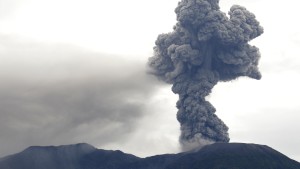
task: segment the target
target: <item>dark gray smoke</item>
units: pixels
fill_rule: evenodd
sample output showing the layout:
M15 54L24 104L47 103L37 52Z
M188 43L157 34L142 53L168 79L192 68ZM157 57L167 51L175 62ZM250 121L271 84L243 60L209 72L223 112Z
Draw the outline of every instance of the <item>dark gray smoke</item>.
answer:
M229 142L228 128L215 114L216 109L204 98L211 93L212 88L216 85L218 81L229 81L237 78L241 76L246 76L256 79L260 79L261 75L257 67L260 56L259 49L246 43L263 33L263 29L259 24L254 15L241 6L236 5L232 6L229 12L229 19L224 12L219 11L219 0L182 0L178 5L175 11L177 15L177 22L173 29L173 32L159 35L155 43L154 54L149 60L149 64L156 76L168 83L172 84L172 91L179 95L177 118L181 125L181 132L180 141L183 149L189 149L214 142Z

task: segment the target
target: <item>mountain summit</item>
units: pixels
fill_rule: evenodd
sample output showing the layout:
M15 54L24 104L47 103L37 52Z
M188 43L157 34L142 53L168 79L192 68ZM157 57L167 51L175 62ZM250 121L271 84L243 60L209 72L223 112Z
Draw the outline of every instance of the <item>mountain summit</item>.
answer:
M3 169L300 169L300 164L275 150L267 146L263 145L239 143L217 143L205 146L201 149L177 154L168 154L160 155L144 158L140 158L133 155L124 153L120 151L104 150L98 149L86 143L79 143L81 144L58 146L32 146L19 153L9 156L0 159L0 168Z

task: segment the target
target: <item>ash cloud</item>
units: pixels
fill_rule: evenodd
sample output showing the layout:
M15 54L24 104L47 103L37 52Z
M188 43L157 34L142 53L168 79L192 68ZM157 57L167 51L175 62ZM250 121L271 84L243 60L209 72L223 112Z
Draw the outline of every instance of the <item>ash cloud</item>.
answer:
M204 98L210 94L213 87L220 81L230 81L242 76L246 76L256 79L260 79L261 75L258 69L258 62L260 58L260 54L257 47L249 45L248 42L263 33L263 29L259 24L254 15L245 8L237 5L232 6L229 12L229 17L224 13L220 11L218 0L182 0L178 5L175 11L178 21L174 27L172 32L159 35L155 43L154 54L149 60L149 66L152 68L151 73L155 75L160 79L168 83L172 84L172 91L179 95L177 119L180 122L181 130L180 142L184 150L190 149L214 142L229 142L228 127L215 115L216 109Z
M129 140L138 128L140 119L144 117L148 111L148 102L158 86L157 82L146 74L145 63L141 61L128 60L118 56L93 53L77 47L64 44L47 44L24 41L15 37L1 36L0 41L1 45L0 56L1 60L0 67L0 146L0 157L18 152L32 145L56 145L86 142L104 148L108 144L121 144Z

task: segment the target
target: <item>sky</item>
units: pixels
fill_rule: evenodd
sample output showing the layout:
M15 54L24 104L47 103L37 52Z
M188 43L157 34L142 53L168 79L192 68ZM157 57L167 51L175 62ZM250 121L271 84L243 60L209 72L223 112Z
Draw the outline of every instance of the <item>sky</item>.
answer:
M58 145L85 142L101 149L117 149L143 157L158 154L180 152L179 140L179 124L176 119L176 102L179 97L171 92L171 86L163 83L147 73L147 59L153 55L153 47L158 34L170 32L176 21L174 10L179 0L126 0L105 1L101 0L0 0L0 152L0 157L19 152L31 145ZM300 161L300 122L299 88L300 84L300 30L298 7L300 2L293 0L280 1L262 0L220 0L221 10L226 13L233 4L242 5L255 14L258 20L264 28L265 33L250 43L259 47L262 56L259 66L263 76L261 80L242 78L229 82L217 84L208 99L217 110L216 114L224 121L229 128L231 142L253 143L267 145L283 153L293 159Z

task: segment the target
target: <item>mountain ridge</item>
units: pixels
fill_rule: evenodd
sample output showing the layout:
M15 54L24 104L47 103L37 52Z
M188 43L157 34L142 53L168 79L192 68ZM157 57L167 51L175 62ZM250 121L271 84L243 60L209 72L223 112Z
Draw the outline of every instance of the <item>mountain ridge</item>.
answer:
M129 154L123 152L119 150L108 150L98 149L86 143L79 143L79 144L56 146L32 146L27 148L19 153L0 158L0 168L3 169L300 169L300 163L290 158L266 145L239 143L217 143L205 146L198 150L191 151L174 154L163 154L142 158Z

